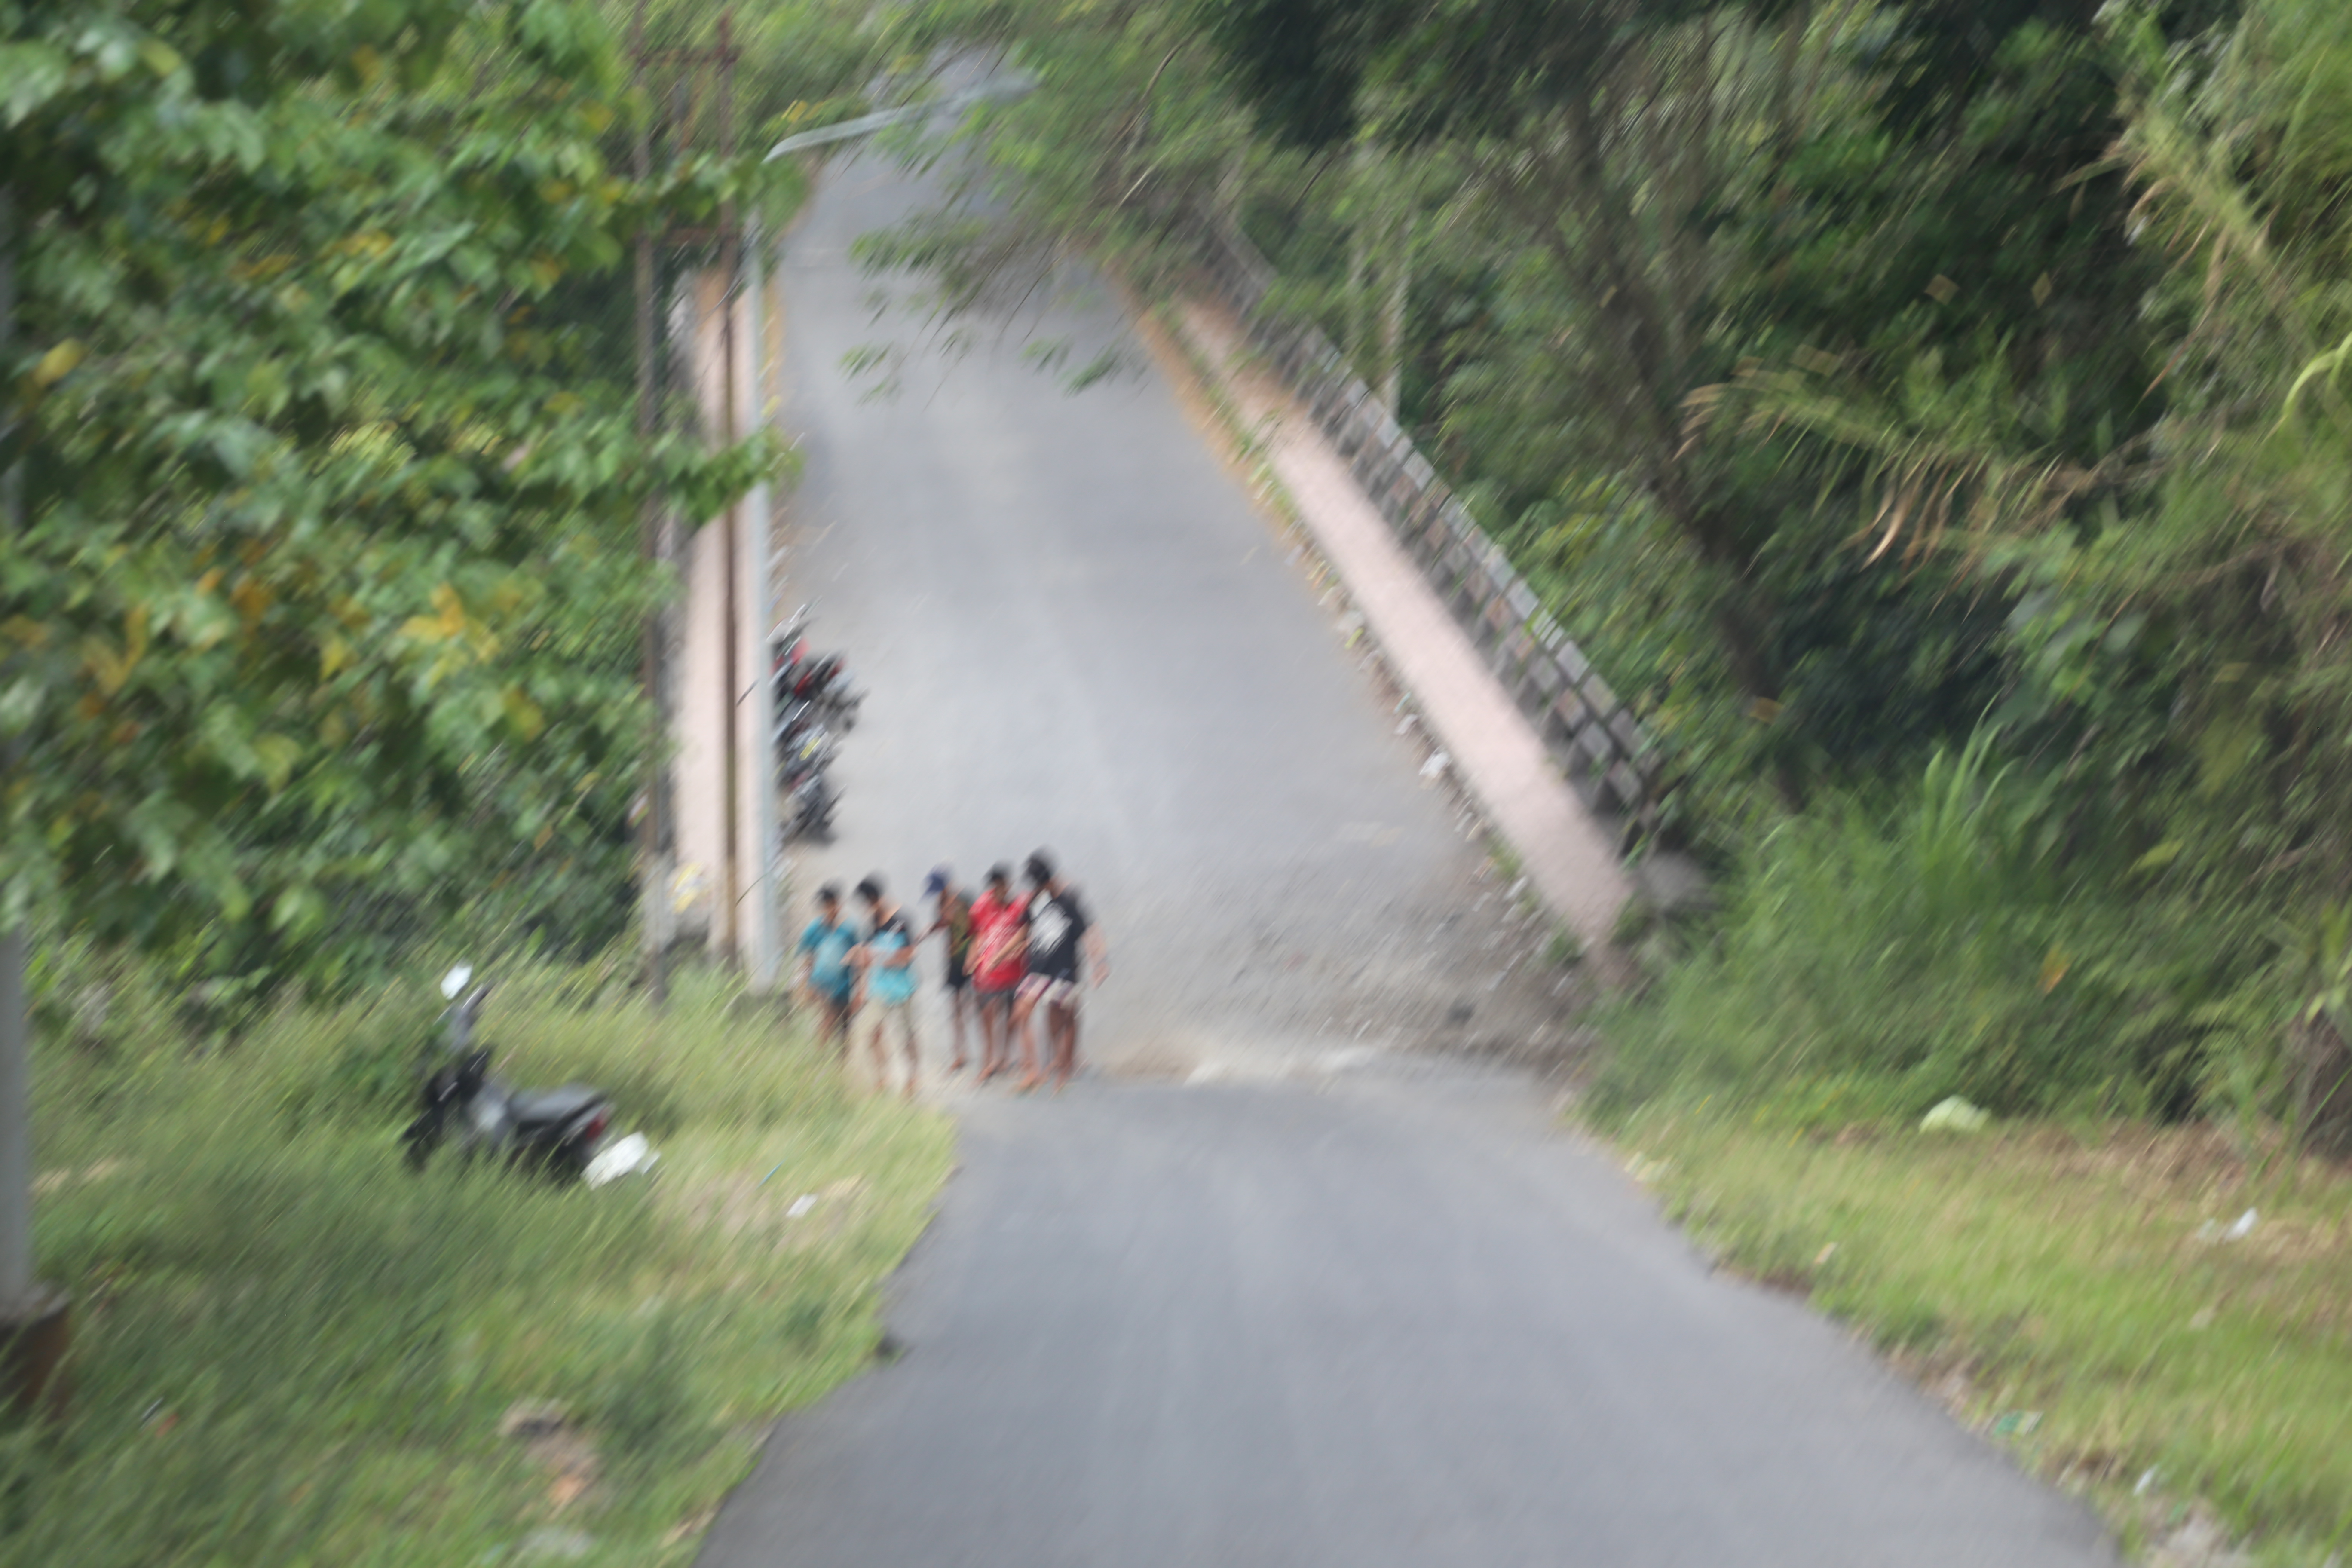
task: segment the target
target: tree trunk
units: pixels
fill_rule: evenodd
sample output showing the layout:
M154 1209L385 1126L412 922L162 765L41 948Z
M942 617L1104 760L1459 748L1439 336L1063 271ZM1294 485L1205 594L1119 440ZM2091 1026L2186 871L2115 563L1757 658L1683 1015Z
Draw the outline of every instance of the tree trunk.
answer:
M29 1021L26 993L25 938L21 930L0 930L0 1324L28 1307L32 1296L31 1184L33 1175L30 1119ZM0 186L0 359L13 353L15 346L15 246L13 190ZM13 544L21 523L20 465L12 463L0 477L0 538ZM0 759L12 771L18 762L12 746Z
M1350 227L1349 265L1346 286L1345 315L1348 358L1360 372L1366 365L1367 339L1365 298L1368 290L1369 250L1360 223Z
M1401 417L1401 400L1412 270L1412 220L1409 215L1399 225L1392 238L1388 263L1388 288L1381 331L1379 395L1392 418Z

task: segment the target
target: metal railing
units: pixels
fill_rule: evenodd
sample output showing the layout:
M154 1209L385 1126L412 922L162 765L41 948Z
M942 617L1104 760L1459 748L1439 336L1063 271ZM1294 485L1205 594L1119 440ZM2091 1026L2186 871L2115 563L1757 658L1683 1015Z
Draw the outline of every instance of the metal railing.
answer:
M1267 308L1277 276L1273 267L1230 222L1198 218L1191 225L1207 277L1349 466L1358 481L1538 734L1562 773L1596 813L1612 819L1622 848L1655 832L1669 787L1663 752L1415 446L1320 329Z

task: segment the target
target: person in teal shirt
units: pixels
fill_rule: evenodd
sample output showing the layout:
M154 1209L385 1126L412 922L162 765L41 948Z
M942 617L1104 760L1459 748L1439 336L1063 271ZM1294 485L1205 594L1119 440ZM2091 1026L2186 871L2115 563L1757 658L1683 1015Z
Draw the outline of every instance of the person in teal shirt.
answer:
M802 992L820 1016L820 1038L831 1038L846 1056L849 1022L857 973L851 956L857 944L857 930L843 917L839 887L828 883L819 888L815 899L817 915L805 929L796 949L803 961Z
M887 898L879 873L863 879L855 890L868 920L867 935L851 962L864 972L866 1007L873 1013L871 1042L880 1084L886 1087L890 1074L887 1033L895 1025L902 1039L907 1071L906 1094L910 1100L916 1093L919 1068L919 1048L911 1014L918 979L914 965L914 939L903 910Z

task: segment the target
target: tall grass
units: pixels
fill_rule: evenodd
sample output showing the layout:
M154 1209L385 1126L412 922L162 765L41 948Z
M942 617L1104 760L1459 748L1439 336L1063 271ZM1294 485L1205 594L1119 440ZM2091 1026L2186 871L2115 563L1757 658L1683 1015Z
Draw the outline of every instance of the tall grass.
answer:
M632 1563L683 1559L692 1518L742 1471L759 1422L848 1375L871 1352L877 1285L917 1234L945 1163L947 1134L936 1121L848 1093L823 1057L709 976L689 981L661 1016L592 970L516 976L491 1002L483 1034L517 1082L591 1081L614 1095L617 1130L646 1129L665 1155L656 1177L591 1193L442 1160L419 1177L402 1169L395 1138L437 1001L425 987L329 1013L286 1010L230 1052L195 1058L171 1039L144 1037L92 1050L51 1042L38 1056L36 1118L47 1184L37 1213L41 1269L78 1297L72 1412L61 1430L17 1429L0 1447L0 1560L86 1568L228 1563L442 1564L487 1561L548 1522L581 1530ZM594 1461L593 1486L567 1486L499 1430L502 1412L521 1399L561 1402ZM796 1222L784 1215L795 1195L831 1187L841 1194Z
M1615 1047L1595 1084L1594 1106L1604 1115L1675 1089L1747 1100L1808 1122L1913 1113L1953 1093L2007 1112L2091 1107L2112 1114L2176 1113L2195 1105L2209 1079L2207 1005L2230 979L2222 944L2182 904L2137 901L2108 879L2070 879L2048 850L2048 804L1990 761L1986 743L1936 754L1916 786L1891 806L1847 799L1777 825L1746 860L1717 925L1643 998L1617 1007L1601 1021Z

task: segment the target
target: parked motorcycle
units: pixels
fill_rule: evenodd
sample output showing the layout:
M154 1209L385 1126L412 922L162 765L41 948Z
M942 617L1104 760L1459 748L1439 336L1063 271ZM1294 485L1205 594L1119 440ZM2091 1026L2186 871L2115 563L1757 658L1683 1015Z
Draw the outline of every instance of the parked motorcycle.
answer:
M804 605L770 637L775 748L782 835L788 839L829 836L838 798L829 771L837 751L836 734L845 732L855 724L862 697L841 653L812 655L805 639L810 613Z
M420 1171L444 1140L454 1140L462 1158L488 1158L573 1181L586 1173L612 1120L612 1102L595 1089L575 1085L541 1090L517 1090L489 1075L490 1051L474 1045L474 1026L492 987L487 982L468 991L474 974L470 967L460 965L443 979L442 992L452 1005L444 1016L448 1029L442 1060L425 1078L418 1113L403 1134L408 1165Z
M829 772L836 743L821 724L811 724L788 739L780 738L779 787L786 802L782 826L786 838L818 837L829 833L838 796L830 781Z
M810 704L834 726L845 731L854 726L862 697L841 653L811 655L806 643L807 608L803 606L790 622L776 630L770 637L774 703L779 715L798 705Z

